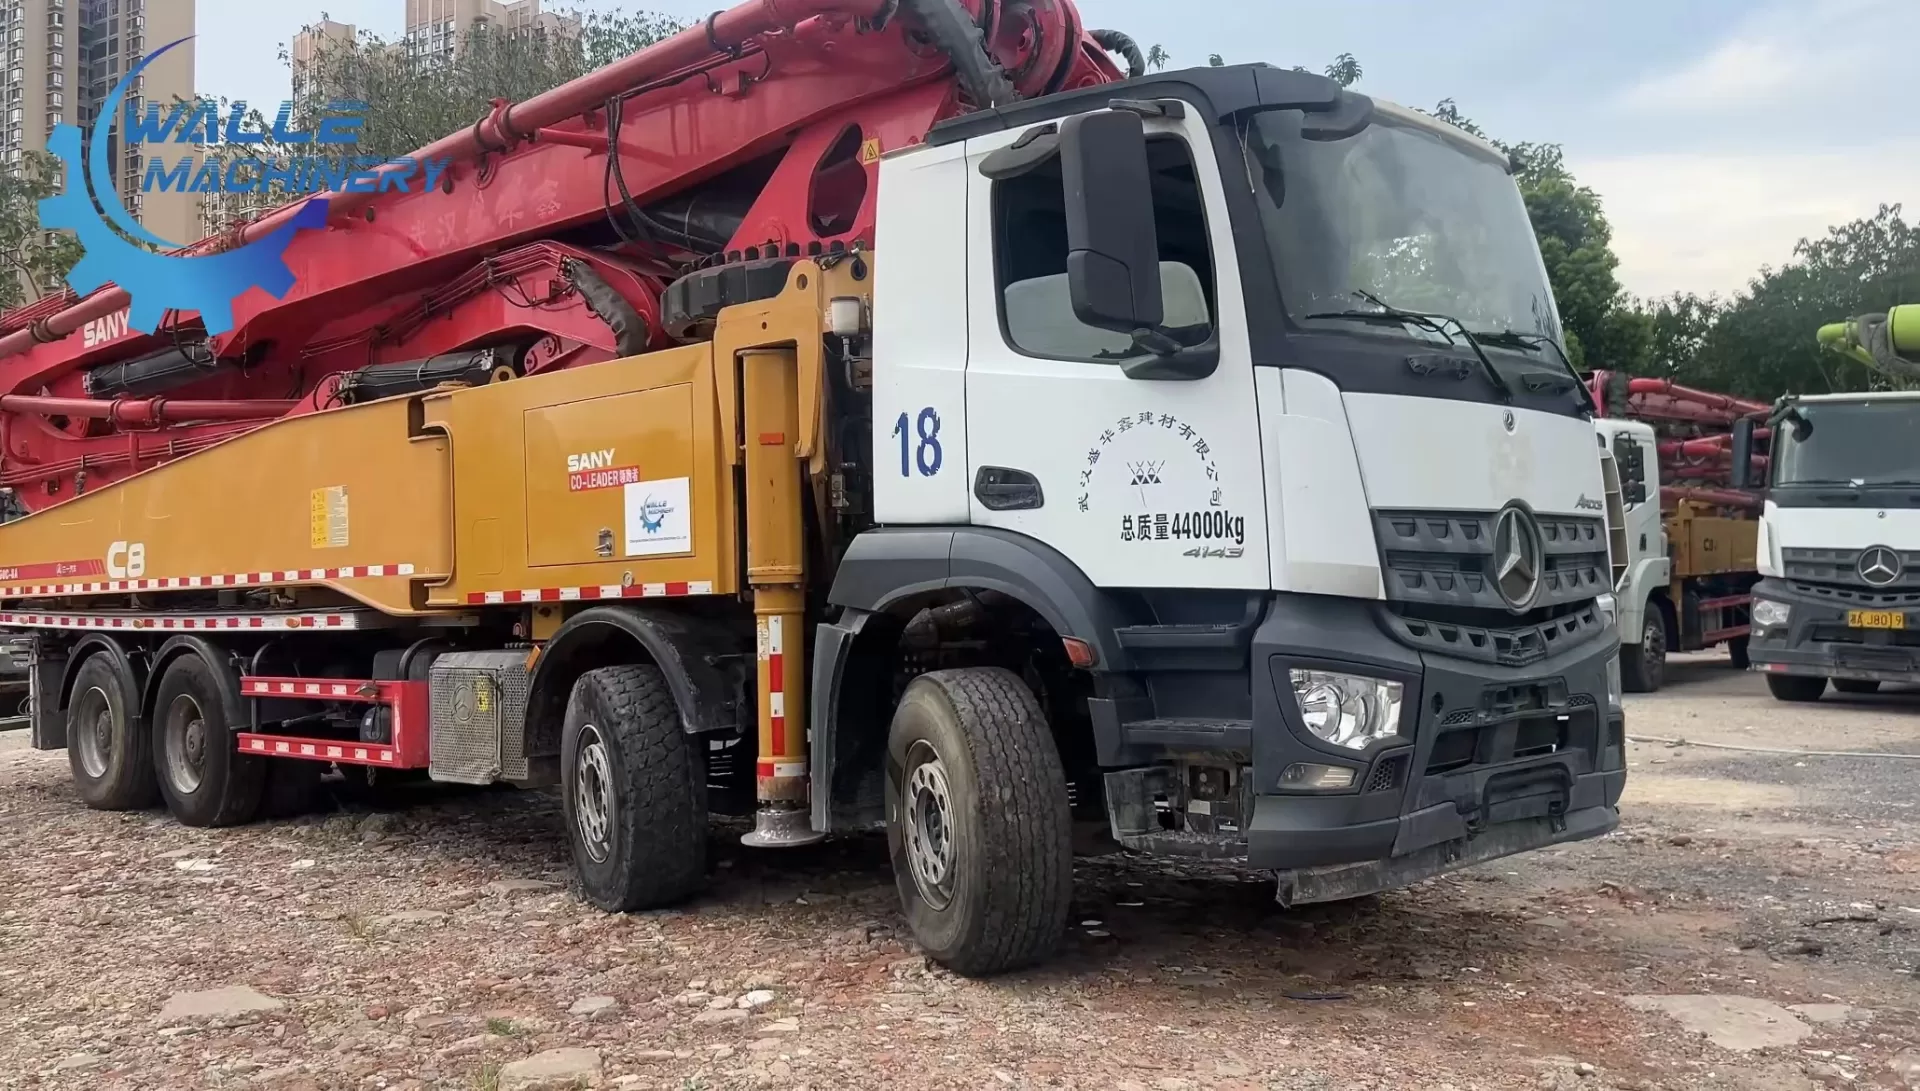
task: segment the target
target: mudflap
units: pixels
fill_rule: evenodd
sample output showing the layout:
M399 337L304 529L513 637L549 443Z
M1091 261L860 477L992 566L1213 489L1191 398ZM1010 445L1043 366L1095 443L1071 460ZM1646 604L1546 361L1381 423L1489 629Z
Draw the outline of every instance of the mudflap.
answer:
M1437 844L1402 855L1379 860L1286 870L1277 873L1276 900L1284 907L1347 900L1401 888L1435 876L1499 858L1547 846L1601 836L1618 827L1619 815L1615 807L1590 807L1561 816L1522 819L1491 824L1472 836Z

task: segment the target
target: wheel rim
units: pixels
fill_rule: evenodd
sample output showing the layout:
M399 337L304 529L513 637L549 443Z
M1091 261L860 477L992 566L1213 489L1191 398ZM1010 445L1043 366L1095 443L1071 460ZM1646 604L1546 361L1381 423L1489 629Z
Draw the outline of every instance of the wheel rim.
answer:
M113 751L113 717L111 704L104 690L93 686L79 699L78 734L68 742L74 749L86 774L93 779L106 776Z
M604 862L610 854L614 813L613 780L607 746L596 725L583 725L575 766L574 807L576 822L585 853L596 863Z
M922 742L917 743L910 754L905 785L905 845L910 868L921 896L933 909L944 909L952 899L956 872L955 857L954 815L947 773L943 761L931 747Z
M202 709L195 698L187 694L181 694L174 699L167 711L166 726L163 736L169 782L178 793L184 795L197 792L204 781L211 732Z

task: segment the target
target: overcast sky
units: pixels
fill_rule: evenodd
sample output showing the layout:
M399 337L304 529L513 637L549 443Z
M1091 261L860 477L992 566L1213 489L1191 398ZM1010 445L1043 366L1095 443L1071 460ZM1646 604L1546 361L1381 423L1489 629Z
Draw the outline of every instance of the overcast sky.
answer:
M1575 174L1604 197L1626 288L1643 296L1679 290L1726 293L1739 289L1760 266L1787 261L1797 240L1874 211L1879 203L1905 203L1909 220L1920 216L1920 69L1911 52L1920 35L1920 0L1459 0L1443 7L1428 0L1346 0L1336 3L1271 0L1078 0L1089 25L1117 28L1171 51L1174 67L1203 63L1215 51L1231 62L1259 61L1319 68L1339 52L1353 52L1365 68L1362 90L1423 108L1447 96L1498 139L1560 142ZM278 50L300 27L324 14L391 37L400 32L404 0L197 0L199 92L261 104L285 98L289 79ZM648 7L690 21L727 0L668 0L624 5L562 2L550 6Z

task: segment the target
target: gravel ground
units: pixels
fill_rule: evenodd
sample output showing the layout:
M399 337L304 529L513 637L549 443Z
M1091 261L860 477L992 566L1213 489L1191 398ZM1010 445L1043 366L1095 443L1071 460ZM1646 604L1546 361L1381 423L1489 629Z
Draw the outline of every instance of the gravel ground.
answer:
M346 1089L1064 1087L1150 1091L1341 1088L1920 1088L1920 833L1920 761L1776 757L1705 748L1702 743L1920 754L1920 693L1789 706L1772 703L1758 678L1700 658L1678 665L1666 692L1630 701L1630 732L1689 744L1636 744L1622 830L1602 840L1508 860L1355 905L1280 912L1260 877L1109 855L1080 862L1074 925L1063 955L1046 969L981 984L930 967L902 937L882 840L856 837L781 856L740 850L735 829L715 827L716 883L702 902L675 912L606 917L567 895L556 804L542 793L432 791L410 800L228 831L189 831L159 814L95 814L73 799L63 755L30 752L21 733L0 734L0 1087ZM1684 1021L1656 1007L1718 1011Z

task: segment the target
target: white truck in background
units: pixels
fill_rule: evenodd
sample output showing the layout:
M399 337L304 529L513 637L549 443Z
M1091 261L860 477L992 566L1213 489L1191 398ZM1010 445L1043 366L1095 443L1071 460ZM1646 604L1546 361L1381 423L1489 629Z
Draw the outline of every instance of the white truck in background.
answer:
M1758 547L1761 581L1754 590L1752 659L1778 700L1801 702L1819 700L1830 683L1843 694L1872 694L1884 683L1920 683L1920 390L1783 397L1771 413L1772 449L1765 481L1741 482L1767 486ZM1905 387L1920 377L1920 305L1909 305L1823 327L1818 338L1828 348L1873 367ZM1747 420L1734 433L1734 466L1750 473L1756 426Z

